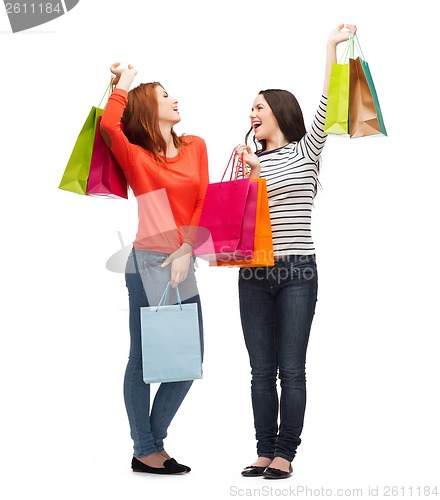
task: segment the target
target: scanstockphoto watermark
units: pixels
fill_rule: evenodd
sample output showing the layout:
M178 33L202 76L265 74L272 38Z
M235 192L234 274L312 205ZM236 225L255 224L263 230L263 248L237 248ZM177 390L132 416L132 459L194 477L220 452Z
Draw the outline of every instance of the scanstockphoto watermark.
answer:
M262 255L263 250L259 250L257 254L242 256L242 260L243 264L247 264L255 258L259 261L267 262L272 261L275 265L243 267L240 270L240 278L244 280L269 280L273 283L280 283L291 280L313 280L317 278L316 260L314 255L289 255L278 259L274 258L273 250L269 256ZM117 232L121 248L107 259L106 267L109 271L117 273L125 273L127 260L133 248L133 245L125 245L120 231ZM227 257L224 251L218 255L214 254L207 255L198 255L195 251L195 256L214 264L219 262L239 268L240 264L234 259L237 257L232 254ZM163 236L165 240L172 240L175 236L175 229L167 232L159 233L150 236L150 243L161 241ZM195 267L197 267L197 259L195 259Z
M300 497L347 497L360 498L364 496L368 496L368 492L364 492L364 489L360 488L319 488L313 488L297 485L298 486L283 487L264 486L257 488L242 488L235 486L231 486L229 490L229 495L232 497L257 497L282 498L291 497L295 498Z
M284 259L280 266L278 262L274 266L256 267L244 267L240 269L240 278L243 280L258 280L256 281L268 280L273 283L282 284L280 283L292 280L314 280L317 276L316 266L309 264L304 264L300 265L292 262L285 265L286 261Z
M39 0L29 1L9 2L4 0L5 12L8 16L11 28L13 33L24 31L49 22L65 14L74 8L79 2L79 0L53 0L37 1Z
M257 488L241 488L235 485L229 487L229 495L232 497L239 497L258 498L262 497L277 498L289 497L294 498L334 497L339 498L360 498L364 497L369 498L421 498L438 497L440 494L440 489L438 485L371 485L361 488L328 488L324 487L316 488L299 485L287 487L282 487L264 486Z

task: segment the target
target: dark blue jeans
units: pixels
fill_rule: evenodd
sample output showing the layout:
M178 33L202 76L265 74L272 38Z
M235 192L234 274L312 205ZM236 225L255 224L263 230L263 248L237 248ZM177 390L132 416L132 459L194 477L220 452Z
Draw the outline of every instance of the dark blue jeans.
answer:
M305 374L306 352L317 299L318 280L315 255L286 257L275 262L275 266L264 268L241 268L239 275L239 287L240 313L245 342L249 355L252 375L251 392L258 456L270 458L277 456L292 461L298 447L303 426L306 403L306 379ZM277 374L280 380L280 398L278 397Z
M126 269L126 283L129 295L130 353L124 379L124 399L134 446L134 455L138 458L163 450L168 428L190 388L193 381L161 383L157 389L152 404L150 402L150 385L143 382L140 308L157 305L170 277L170 266L163 268L159 267L168 256L167 254L137 250L133 250L128 259ZM194 266L191 264L187 279L178 286L183 303L198 303L201 346L203 354L203 327L201 305L195 277ZM175 291L170 291L170 303L176 303Z

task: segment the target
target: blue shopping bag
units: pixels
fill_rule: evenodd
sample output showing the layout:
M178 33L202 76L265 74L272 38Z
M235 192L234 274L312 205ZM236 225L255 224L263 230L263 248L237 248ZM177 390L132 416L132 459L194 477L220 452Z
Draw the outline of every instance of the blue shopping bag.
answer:
M142 351L143 379L145 383L186 381L187 380L202 379L202 357L198 310L198 303L182 304L177 287L176 291L178 303L174 305L166 305L170 286L169 281L157 306L140 307Z
M368 62L366 62L359 43L358 36L354 37L359 53L361 54L360 61L373 99L381 134L387 137L387 133L381 109L377 93L369 66Z

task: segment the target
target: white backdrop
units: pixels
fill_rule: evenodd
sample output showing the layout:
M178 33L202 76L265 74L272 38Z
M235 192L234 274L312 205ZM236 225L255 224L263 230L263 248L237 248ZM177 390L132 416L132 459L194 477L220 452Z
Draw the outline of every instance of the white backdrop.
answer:
M436 193L439 177L436 157L438 90L432 69L435 64L432 1L402 2L383 12L383 2L255 0L204 2L200 0L140 2L133 0L83 0L68 14L28 32L12 34L5 14L0 15L2 220L1 411L0 444L3 498L93 499L149 498L153 495L224 499L236 496L361 496L385 495L389 486L401 498L432 493L438 479L440 437L438 427L439 335L437 282L439 278ZM194 469L189 475L164 478L130 472L132 447L122 396L122 380L128 353L127 297L123 274L109 272L104 264L120 247L118 231L128 246L136 231L136 200L99 200L58 190L58 184L78 133L92 105L97 105L109 80L109 66L115 61L134 64L139 72L136 82L159 80L179 102L182 119L176 131L201 135L207 142L212 182L218 180L234 145L244 140L251 103L260 89L279 87L294 92L301 104L309 126L321 95L327 35L340 22L354 22L375 82L389 136L357 139L330 136L324 151L320 191L315 206L313 228L319 271L319 299L308 352L308 401L305 426L292 478L282 483L240 477L240 470L255 459L255 446L250 398L250 373L238 318L237 270L209 268L202 262L197 273L204 312L206 348L204 380L196 381L170 428L167 450Z

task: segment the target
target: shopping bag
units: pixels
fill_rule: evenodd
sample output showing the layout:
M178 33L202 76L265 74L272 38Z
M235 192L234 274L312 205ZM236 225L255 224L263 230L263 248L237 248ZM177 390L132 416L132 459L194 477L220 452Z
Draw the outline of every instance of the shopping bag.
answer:
M101 133L100 128L101 116L99 116L96 129L90 165L86 194L89 195L113 198L128 198L127 189L127 182L124 174L121 168L117 162L110 149L105 142Z
M100 106L105 96L111 89L111 84L107 87L106 92L97 107L93 105L84 123L78 136L59 185L59 188L65 190L84 195L86 195L88 178L90 169L90 165L97 126L99 117L103 114L103 110Z
M387 135L379 102L369 67L363 55L357 35L352 37L351 33L342 58L343 63L334 63L331 70L324 132L331 134L349 134L351 138L362 137L381 133ZM355 60L354 53L355 44L359 55ZM350 57L347 63L347 53Z
M252 258L254 250L257 199L258 193L258 184L252 182L244 176L244 164L237 159L237 163L231 160L235 156L233 151L220 182L208 184L200 219L199 226L209 231L209 238L200 238L205 231L198 231L194 254L211 261L216 259L233 258ZM223 180L231 165L230 181ZM239 177L240 170L243 175Z
M229 256L225 257L214 262L210 262L210 266L228 266L251 267L274 266L274 259L272 233L269 209L266 178L258 178L256 179L251 179L251 182L256 182L258 186L257 204L256 213L256 220L253 257L241 259L234 259Z
M380 133L380 127L372 95L359 57L355 59L349 58L350 87L349 96L349 130L350 138L363 137L378 134Z
M102 115L103 110L96 107L92 107L86 120L79 134L58 188L80 194L86 195L87 184L94 141L98 117Z
M349 64L346 60L349 47L352 42L351 39L347 45L340 62L332 64L329 83L327 105L324 126L324 132L328 134L347 134L349 125L348 119L349 117L349 86L350 82L349 71Z
M374 83L369 65L365 60L357 35L354 38L356 45L360 55L360 62L362 66L373 100L379 124L380 129L380 133L387 136L387 133L377 93Z
M197 303L185 304L181 303L178 287L176 288L177 300L177 305L166 305L170 285L169 281L157 306L140 307L142 353L143 381L148 384L158 382L172 382L201 379L203 375L201 345Z

